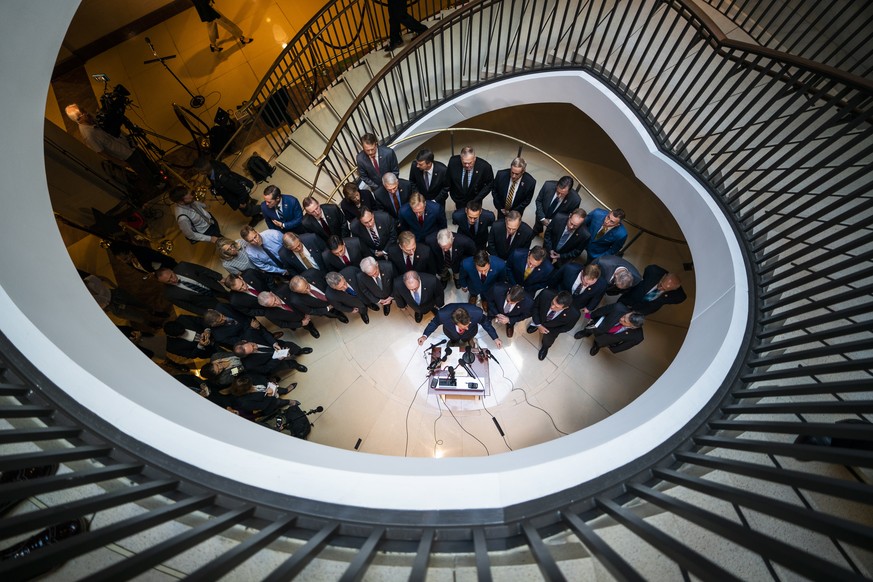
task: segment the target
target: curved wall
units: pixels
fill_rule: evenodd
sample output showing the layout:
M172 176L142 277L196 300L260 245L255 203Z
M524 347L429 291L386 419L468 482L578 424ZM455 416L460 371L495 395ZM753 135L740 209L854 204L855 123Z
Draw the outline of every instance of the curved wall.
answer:
M457 103L446 104L409 131L453 125L481 112L561 95L599 123L621 149L639 178L672 210L690 245L697 273L697 297L688 336L673 365L644 395L615 415L574 435L515 452L475 459L401 459L340 450L291 439L229 415L179 386L121 336L88 295L65 251L49 205L42 146L44 98L61 39L76 8L76 2L55 3L7 0L0 28L5 47L0 56L0 70L8 81L0 85L0 102L4 107L0 130L7 145L0 162L3 177L3 212L0 216L6 251L0 254L0 328L31 361L75 399L130 436L204 470L262 488L320 501L373 508L414 509L498 508L534 499L569 488L630 462L649 451L684 425L715 392L734 360L746 324L747 294L741 256L728 224L704 190L671 161L658 154L648 135L622 102L586 74L554 73L511 79L470 92Z

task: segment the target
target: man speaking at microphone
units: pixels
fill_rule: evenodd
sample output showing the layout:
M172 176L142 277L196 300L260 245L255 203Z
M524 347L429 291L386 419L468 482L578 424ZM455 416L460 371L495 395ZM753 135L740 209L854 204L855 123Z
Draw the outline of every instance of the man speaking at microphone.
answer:
M430 322L425 329L422 336L418 340L418 344L422 345L428 337L441 325L444 333L449 341L448 345L454 347L464 344L473 347L477 347L475 338L481 325L492 339L498 349L502 349L502 343L489 319L485 316L481 308L467 303L455 303L444 306Z

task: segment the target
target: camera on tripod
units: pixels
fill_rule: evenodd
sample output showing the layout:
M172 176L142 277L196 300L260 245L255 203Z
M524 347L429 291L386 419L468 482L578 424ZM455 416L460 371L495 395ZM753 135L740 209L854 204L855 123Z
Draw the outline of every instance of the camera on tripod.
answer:
M101 106L96 115L96 122L99 127L114 137L120 137L122 126L130 128L130 124L125 115L127 106L131 104L130 93L122 84L116 84L110 91L108 87L110 79L106 74L94 74L91 78L104 83L104 89L100 101Z

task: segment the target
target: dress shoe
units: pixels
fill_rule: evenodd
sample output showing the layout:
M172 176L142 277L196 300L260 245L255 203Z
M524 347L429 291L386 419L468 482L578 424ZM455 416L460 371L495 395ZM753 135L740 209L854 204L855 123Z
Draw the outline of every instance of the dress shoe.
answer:
M596 356L600 350L600 346L599 346L595 343L591 348L589 352L590 356Z
M241 36L239 39L240 44L245 45L250 43L253 42L253 38Z
M367 307L371 310L374 311L378 311L379 309L379 307L375 304L371 304Z
M286 387L282 388L282 387L277 388L277 393L280 395L285 395L289 393L294 390L297 386L297 383L293 383Z
M575 333L574 336L575 339L580 339L591 336L594 330L590 330L587 328L583 328L583 329Z
M320 334L312 322L304 327L310 334L313 338L319 338Z
M220 52L223 50L222 48L215 45L210 45L210 47L209 47L211 52Z
M421 323L423 317L421 313L419 312L415 312L414 317L416 323Z
M342 323L347 324L349 323L349 319L346 315L341 313L337 313L336 318L337 319L342 322Z
M483 299L480 305L483 312L487 313L488 309L488 303L487 301Z
M361 318L364 323L365 324L369 324L370 322L369 316L365 311L361 311L360 314Z
M383 51L389 52L403 45L403 39L399 39L397 40L391 40L385 45L382 48Z
M293 362L295 363L292 366L292 368L299 372L300 372L304 373L308 371L307 367L297 362Z
M386 317L387 316L390 314L391 306L390 304L385 304L387 305L383 305L383 313Z
M534 333L537 331L537 327L532 325L528 325L526 329L527 333L532 334L530 333Z
M280 339L282 336L283 338L284 333L283 331L277 331L272 333L274 339Z
M473 304L474 305L477 303L478 299L478 295L470 295L469 300L469 304Z
M310 347L304 347L299 350L298 354L303 355L309 354L313 352L313 349Z
M514 334L514 324L509 324L508 322L506 325L506 334L507 338L512 338Z
M541 361L545 360L548 354L549 348L545 347L543 347L539 350L538 355L538 359Z

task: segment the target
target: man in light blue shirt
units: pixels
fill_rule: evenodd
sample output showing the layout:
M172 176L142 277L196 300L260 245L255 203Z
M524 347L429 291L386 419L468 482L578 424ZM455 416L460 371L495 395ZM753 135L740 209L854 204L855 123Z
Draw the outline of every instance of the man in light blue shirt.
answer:
M267 273L272 273L287 277L288 273L280 258L280 250L282 246L283 233L278 230L267 230L260 233L250 226L241 228L240 234L247 244L245 251L256 268Z

